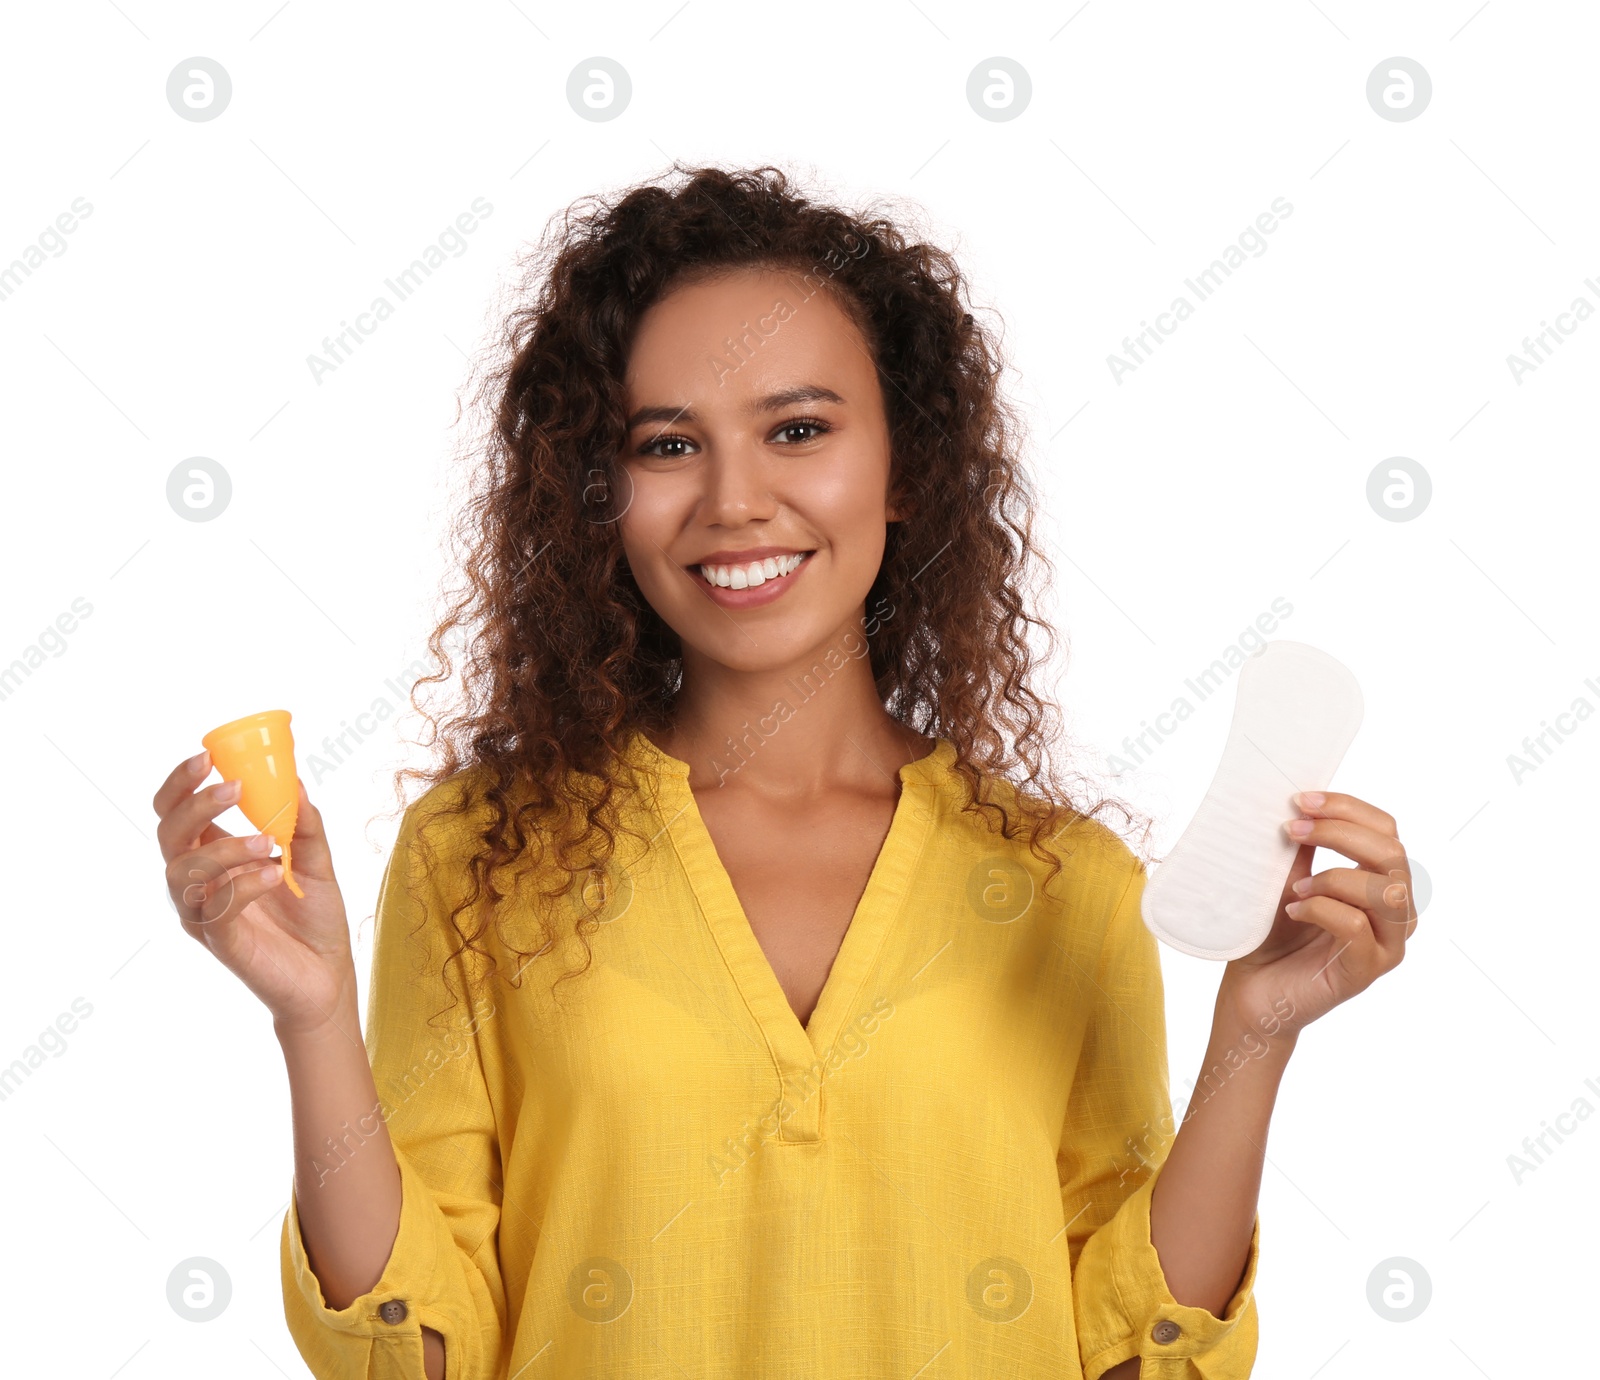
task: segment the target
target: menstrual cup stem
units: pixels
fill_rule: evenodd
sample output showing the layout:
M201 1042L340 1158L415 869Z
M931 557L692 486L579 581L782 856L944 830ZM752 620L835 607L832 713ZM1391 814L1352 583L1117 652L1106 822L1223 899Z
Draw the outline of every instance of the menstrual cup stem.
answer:
M304 892L293 877L291 861L291 838L297 821L298 799L277 813L260 832L272 834L280 843L282 850L283 881L297 898L304 898ZM285 815L289 816L284 836L279 837L278 828Z
M293 894L298 898L304 898L304 893L293 877L291 869L291 849L290 844L286 839L282 845L283 880Z

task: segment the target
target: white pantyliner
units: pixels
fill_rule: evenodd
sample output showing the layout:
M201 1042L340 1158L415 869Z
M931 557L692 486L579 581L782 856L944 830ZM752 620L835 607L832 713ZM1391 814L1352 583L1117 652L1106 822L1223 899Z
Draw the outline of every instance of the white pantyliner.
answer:
M1200 959L1230 960L1250 953L1268 937L1299 843L1286 834L1283 825L1300 814L1294 793L1326 789L1362 721L1363 697L1353 674L1336 659L1305 643L1276 639L1246 660L1238 675L1234 714L1222 758L1207 793L1178 842L1146 883L1142 899L1142 919L1159 940Z

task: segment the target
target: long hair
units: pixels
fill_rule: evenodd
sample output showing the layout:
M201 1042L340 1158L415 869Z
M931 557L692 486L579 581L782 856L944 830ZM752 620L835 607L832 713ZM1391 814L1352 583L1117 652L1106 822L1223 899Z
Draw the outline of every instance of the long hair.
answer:
M1037 661L1054 652L1055 633L1036 616L1051 569L1032 532L1036 498L1018 454L1021 426L1002 394L999 344L969 310L967 285L949 252L912 238L888 217L812 201L776 166L732 171L674 163L663 177L570 206L518 260L521 277L473 403L489 421L465 449L470 488L450 535L464 578L427 645L438 668L412 688L455 679L447 641L460 640L462 696L452 713L427 719L434 765L397 770L394 781L422 779L432 818L460 815L455 832L471 841L461 898L449 915L462 963L492 974L497 962L484 943L492 927L521 970L572 932L582 943L586 971L601 905L583 881L602 874L617 845L621 754L633 732L666 727L683 671L680 640L640 594L617 532L627 495L617 466L626 440L623 380L630 342L643 314L674 288L728 271L779 268L803 274L807 292L827 291L863 333L880 377L890 435L890 492L906 516L888 525L885 555L867 598L870 669L886 712L918 733L952 740L965 803L1010 839L1026 826L1032 852L1060 873L1059 838L1072 819L1118 809L1126 825L1137 818L1126 804L1061 783L1051 759L1060 711L1031 685ZM504 920L522 878L534 880L532 947L523 947ZM507 868L519 873L517 887L500 888Z

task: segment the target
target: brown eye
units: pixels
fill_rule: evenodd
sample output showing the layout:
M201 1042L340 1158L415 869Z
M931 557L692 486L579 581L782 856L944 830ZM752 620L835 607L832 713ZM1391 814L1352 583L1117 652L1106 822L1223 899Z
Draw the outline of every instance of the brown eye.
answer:
M799 429L809 429L817 434L803 437L788 444L801 444L815 439L819 436L831 431L831 427L825 422L819 419L803 418L790 421L781 425L775 434L780 436L784 433Z
M637 454L659 458L681 458L682 452L663 455L656 447L664 445L681 445L690 446L694 444L685 437L669 434L655 437L639 447Z

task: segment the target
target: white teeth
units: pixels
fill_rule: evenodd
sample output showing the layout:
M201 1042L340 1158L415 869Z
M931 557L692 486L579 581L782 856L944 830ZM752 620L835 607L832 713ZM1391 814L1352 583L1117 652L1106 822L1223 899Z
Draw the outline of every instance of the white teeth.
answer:
M739 589L759 586L772 579L781 578L790 574L798 567L808 553L797 553L787 556L763 559L740 566L699 566L700 573L707 581L720 587Z

